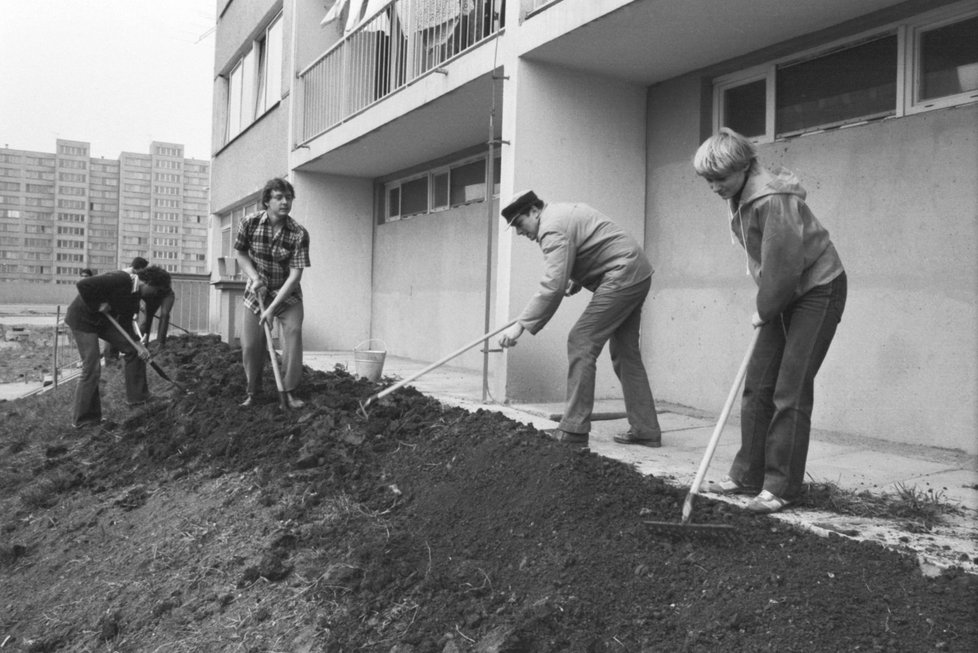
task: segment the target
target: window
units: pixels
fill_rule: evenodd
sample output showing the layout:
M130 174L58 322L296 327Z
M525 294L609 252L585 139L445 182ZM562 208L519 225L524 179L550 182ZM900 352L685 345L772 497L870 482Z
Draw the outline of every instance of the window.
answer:
M887 26L857 38L834 43L804 56L775 61L714 80L714 129L727 126L758 141L768 142L781 138L974 101L978 96L978 12L961 10L967 4L960 4Z
M158 198L154 200L154 206L158 207L171 208L180 208L180 201L175 199L168 199Z
M84 196L86 193L86 189L82 187L62 186L58 185L58 193L65 195Z
M0 190L7 191L20 191L22 185L18 182L14 182L2 181L0 184Z
M229 142L279 101L281 95L283 35L282 18L280 13L251 45L251 47L233 67L228 75L227 117L225 142Z
M439 211L473 202L485 200L486 172L485 166L486 157L468 158L446 167L435 168L423 174L414 174L384 184L384 205L383 222L390 222L415 215ZM497 156L494 160L494 195L498 194L501 158Z
M85 233L84 227L65 227L59 226L57 229L57 233L60 235L79 235L83 236Z
M927 109L976 99L978 92L978 14L961 20L947 19L918 27L912 32L913 50L916 59L913 66L914 75L910 85L909 102L912 109Z
M58 153L61 154L75 156L88 156L87 148L83 147L66 145L58 145Z
M64 168L81 169L87 169L87 162L82 160L60 159L58 162L58 167Z
M427 212L428 208L428 175L401 183L401 213L402 217L406 217Z
M182 152L179 147L157 146L156 149L156 154L160 156L178 157L182 157Z
M12 209L0 209L0 217L16 218L20 218L22 213L20 210Z
M64 212L58 212L57 215L57 220L64 222L85 222L85 214L80 214Z
M896 102L897 56L897 36L891 35L800 63L779 68L776 74L776 132L780 135L790 135L815 128L828 128L858 121L894 115Z
M85 183L87 180L86 175L82 173L77 173L60 172L58 175L58 181L76 182Z

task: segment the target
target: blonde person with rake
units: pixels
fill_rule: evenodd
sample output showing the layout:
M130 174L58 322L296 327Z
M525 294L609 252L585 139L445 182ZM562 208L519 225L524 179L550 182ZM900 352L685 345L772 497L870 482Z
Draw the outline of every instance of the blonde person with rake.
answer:
M744 249L746 266L758 287L752 324L761 331L748 367L742 399L741 444L727 477L707 488L712 492L755 495L747 509L762 513L776 512L796 501L802 491L810 435L814 380L834 337L846 303L847 277L829 234L805 203L806 193L791 172L772 173L760 164L752 142L731 129L723 128L699 147L692 162L695 170L728 206L733 239Z

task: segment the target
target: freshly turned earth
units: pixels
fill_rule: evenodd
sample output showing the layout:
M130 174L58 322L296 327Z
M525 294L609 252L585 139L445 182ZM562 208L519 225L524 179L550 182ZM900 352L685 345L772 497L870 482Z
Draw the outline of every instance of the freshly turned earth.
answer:
M734 525L737 538L678 537L649 528L647 521L679 522L684 492L617 462L567 450L538 431L491 412L449 408L408 388L369 408L368 418L358 414L359 402L380 387L342 372L307 372L301 393L307 408L284 415L276 405L271 371L267 371L268 401L255 409L240 409L245 387L239 352L214 338L176 337L156 361L194 394L185 397L150 373L159 401L131 411L125 407L120 368L106 369L104 426L75 432L67 415L72 383L41 396L0 404L0 651L326 651L555 653L569 651L978 651L978 585L976 577L954 570L934 579L922 576L915 561L879 546L802 532L731 506L698 497L692 522Z

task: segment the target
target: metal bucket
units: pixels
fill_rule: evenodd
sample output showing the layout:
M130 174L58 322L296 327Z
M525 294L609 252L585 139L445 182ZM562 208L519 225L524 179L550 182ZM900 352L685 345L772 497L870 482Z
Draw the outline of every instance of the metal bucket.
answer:
M356 374L372 382L378 382L381 377L386 356L386 345L383 341L376 339L368 339L358 344L354 349L354 361ZM380 344L379 350L375 345Z

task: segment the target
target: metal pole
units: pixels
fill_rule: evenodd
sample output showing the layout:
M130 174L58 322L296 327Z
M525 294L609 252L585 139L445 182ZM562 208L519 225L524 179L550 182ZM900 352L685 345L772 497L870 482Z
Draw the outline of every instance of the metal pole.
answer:
M58 386L58 352L59 336L60 314L60 305L57 305L56 318L54 329L53 365L53 386L56 390Z

